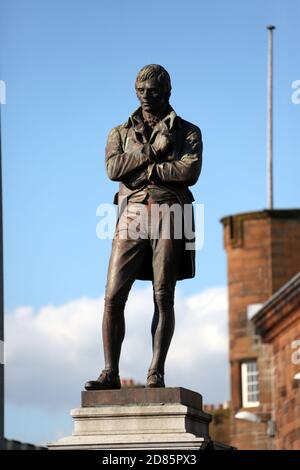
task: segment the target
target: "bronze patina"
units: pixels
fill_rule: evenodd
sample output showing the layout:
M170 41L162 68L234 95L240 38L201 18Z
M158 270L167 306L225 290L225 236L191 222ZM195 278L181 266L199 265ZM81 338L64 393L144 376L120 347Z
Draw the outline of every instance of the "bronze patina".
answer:
M121 387L119 375L119 363L121 348L125 333L124 307L131 288L136 279L151 280L153 287L154 312L151 330L152 335L153 357L148 371L146 387L164 387L165 361L173 334L175 322L174 307L174 294L177 280L195 277L195 249L188 248L184 234L180 237L175 236L175 222L170 211L169 216L170 234L168 238L151 236L151 226L162 222L163 216L161 211L155 221L151 211L154 205L171 207L174 203L181 207L192 206L194 199L189 187L198 181L202 164L202 141L200 129L195 125L179 117L169 103L171 91L171 81L168 73L161 65L147 65L141 69L137 76L135 86L140 106L125 123L114 128L109 134L106 149L106 169L108 177L113 181L119 182L119 190L115 196L114 202L119 205L119 214L113 239L106 286L102 329L105 366L98 379L87 382L85 386L86 390L117 389ZM138 238L124 237L124 231L136 217L136 208L142 204L148 218L145 225L149 231L150 236ZM182 211L183 225L185 211Z

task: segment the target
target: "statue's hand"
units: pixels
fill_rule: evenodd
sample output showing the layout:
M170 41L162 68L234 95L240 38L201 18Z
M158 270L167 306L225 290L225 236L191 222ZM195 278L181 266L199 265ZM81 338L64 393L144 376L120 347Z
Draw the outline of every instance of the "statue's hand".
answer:
M173 143L173 135L167 131L163 130L164 131L161 131L156 134L154 142L151 144L153 149L157 156L167 153L167 152L171 147Z

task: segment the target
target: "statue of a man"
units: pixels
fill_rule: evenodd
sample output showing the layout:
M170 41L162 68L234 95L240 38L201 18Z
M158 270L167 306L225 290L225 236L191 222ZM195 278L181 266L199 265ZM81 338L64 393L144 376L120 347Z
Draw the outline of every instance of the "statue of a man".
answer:
M176 280L195 277L195 249L188 247L185 235L180 236L176 235L175 219L169 211L170 237L151 237L151 229L160 225L164 217L160 210L155 218L151 211L154 205L169 207L176 203L182 210L182 219L185 224L183 207L189 206L194 222L192 204L194 198L188 187L196 183L200 174L202 162L202 142L200 129L195 125L188 122L178 116L170 105L171 83L169 73L161 65L147 65L140 70L136 80L135 87L140 106L125 123L112 129L108 137L106 152L106 168L108 176L111 180L120 182L120 187L114 201L119 207L118 217L112 247L107 279L102 330L105 362L105 367L97 380L88 381L85 385L86 390L120 389L119 364L122 343L125 333L124 309L128 295L133 283L136 279L151 280L153 285L154 313L151 330L152 335L153 357L148 371L146 387L164 387L164 370L166 357L173 334L175 322L174 311L174 297ZM150 216L144 226L150 235L138 238L124 233L137 216L137 208L142 206L145 214Z

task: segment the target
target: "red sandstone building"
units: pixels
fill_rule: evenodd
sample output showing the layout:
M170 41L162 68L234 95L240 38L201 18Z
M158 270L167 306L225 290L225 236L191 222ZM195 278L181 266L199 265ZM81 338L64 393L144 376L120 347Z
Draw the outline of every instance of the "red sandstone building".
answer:
M231 382L231 414L230 423L231 444L239 449L300 449L300 381L296 378L300 376L300 273L300 210L269 210L240 214L223 218L224 234L224 243L228 261L229 329L229 338Z
M256 332L260 335L262 342L269 345L271 358L271 371L270 378L272 394L272 420L274 420L274 449L300 450L300 272L295 276L270 298L253 318Z

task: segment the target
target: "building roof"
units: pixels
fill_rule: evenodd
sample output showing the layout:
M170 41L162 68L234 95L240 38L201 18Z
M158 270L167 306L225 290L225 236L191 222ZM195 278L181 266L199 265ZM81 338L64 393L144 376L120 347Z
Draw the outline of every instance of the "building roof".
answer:
M47 448L43 446L39 446L32 444L28 443L24 443L17 440L5 439L4 442L4 450L48 450Z
M259 310L252 319L252 320L255 325L257 333L264 337L267 341L272 339L281 330L287 327L291 322L295 321L294 315L291 314L295 312L300 305L300 272L299 272L294 276L268 299Z
M294 219L292 218L299 219L300 217L300 208L295 208L293 209L271 209L273 210L266 209L259 211L254 211L242 213L232 214L234 215L228 215L221 218L220 221L225 226L230 220L233 216L235 219L246 220L252 219L273 218L285 218Z

